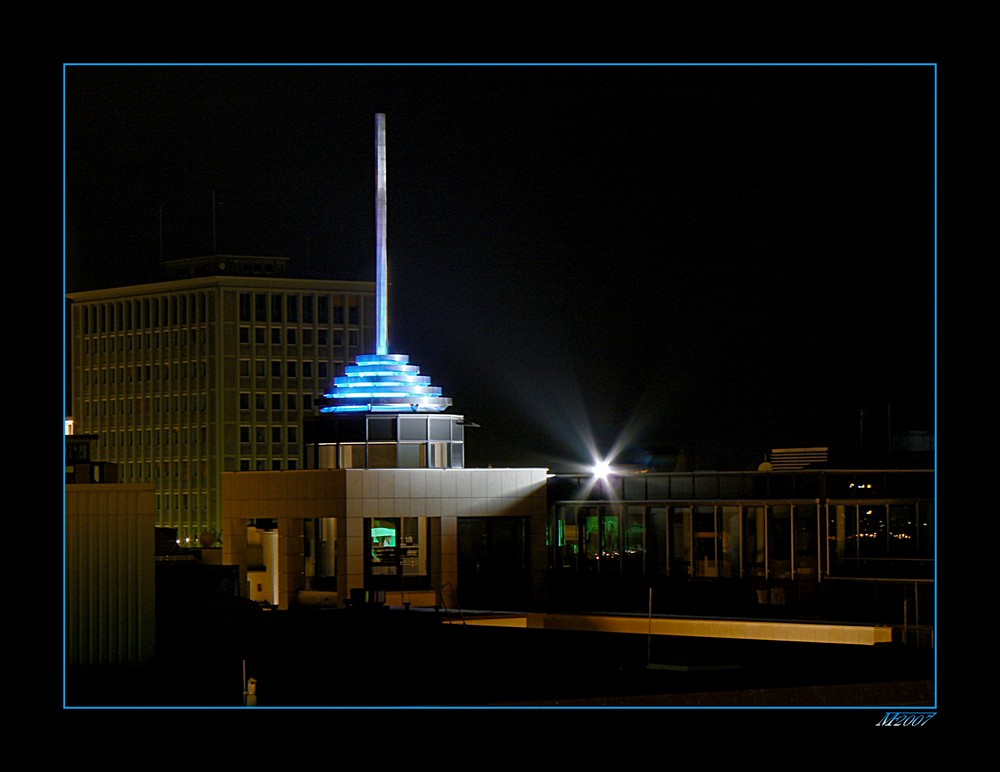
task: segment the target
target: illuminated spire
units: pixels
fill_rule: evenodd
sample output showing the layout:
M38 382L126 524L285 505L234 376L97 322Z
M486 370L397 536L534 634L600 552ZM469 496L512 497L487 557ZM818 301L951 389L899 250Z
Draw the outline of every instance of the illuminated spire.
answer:
M386 184L386 160L385 115L379 112L376 116L377 173L376 208L376 353L382 355L389 354L388 343L387 275L386 218L387 205Z
M450 398L442 397L440 387L430 386L430 376L420 376L418 367L410 364L407 355L389 353L388 337L386 220L386 167L385 114L379 113L376 118L377 174L376 205L376 354L357 355L355 364L346 367L344 376L334 378L334 390L324 395L322 413L373 412L441 412L453 404Z

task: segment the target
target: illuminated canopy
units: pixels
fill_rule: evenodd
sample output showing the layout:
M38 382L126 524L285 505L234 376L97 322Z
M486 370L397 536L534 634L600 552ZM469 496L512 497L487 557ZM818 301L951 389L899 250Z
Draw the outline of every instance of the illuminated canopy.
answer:
M345 367L345 375L334 379L335 389L324 396L326 405L320 411L336 413L374 411L397 412L441 412L452 404L451 398L441 397L441 388L430 385L430 376L419 376L419 367L408 364L408 356L399 354L370 354L357 356L356 364Z

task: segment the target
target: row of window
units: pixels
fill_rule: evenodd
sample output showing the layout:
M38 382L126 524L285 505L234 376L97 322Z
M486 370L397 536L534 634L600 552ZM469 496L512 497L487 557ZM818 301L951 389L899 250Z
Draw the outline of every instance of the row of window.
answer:
M206 328L154 332L93 338L87 337L83 338L83 353L87 355L121 352L166 349L189 345L206 344L208 340Z
M161 397L157 396L135 399L118 399L84 400L83 405L83 418L99 418L111 416L149 416L163 414L177 415L192 412L204 413L207 409L207 394L198 395L179 395ZM261 393L254 394L251 401L251 392L241 392L239 399L240 411L251 411L251 403L256 411L266 411L269 403L272 411L280 411L286 408L293 412L298 410L300 405L308 414L313 408L313 394L279 393L268 395ZM203 436L206 430L202 427Z
M133 399L116 399L84 400L83 405L83 414L85 418L95 418L120 415L125 416L149 416L162 413L181 414L192 412L205 413L207 409L207 395L203 393L198 395L176 395L162 398L158 396Z
M762 473L756 472L718 472L649 474L612 476L596 485L589 475L558 475L549 486L559 500L602 499L637 501L648 500L738 498L802 498L898 496L918 495L928 496L933 494L934 474L924 471L894 470L798 470L785 472Z
M214 306L212 294L205 292L92 304L79 307L79 317L82 321L84 334L98 334L171 325L182 325L214 322Z
M102 430L99 435L99 443L102 448L127 447L149 447L168 446L207 445L207 427L199 427L164 428L156 429L134 429L117 431L111 430Z
M314 342L321 347L327 346L330 341L329 330L306 328L306 329L270 327L272 328L241 326L239 330L239 344L250 344L252 339L256 345L266 345L270 338L270 345L298 345L300 331L302 346L312 346ZM355 329L346 330L348 345L354 347L359 346L359 331ZM333 345L339 347L344 345L344 329L333 329L332 334Z
M96 368L88 368L84 370L84 384L99 385L151 382L161 382L169 380L179 381L190 379L207 379L207 362L202 360L198 362L175 362L172 366L168 363Z
M672 574L695 576L760 576L778 578L816 577L820 570L832 575L853 573L860 560L869 560L868 571L877 570L871 560L928 561L933 557L933 504L929 501L897 501L890 503L833 503L822 509L814 503L705 504L668 506L626 505L560 505L548 526L549 568L604 573L633 573L650 576ZM908 569L918 573L922 568L913 563Z
M259 292L259 293L239 293L239 321L244 322L271 322L312 323L317 322L323 324L329 323L332 318L334 324L343 324L345 315L342 297L333 297L326 295L303 295ZM359 314L358 299L350 296L347 300L347 319L349 324L355 325L359 324Z
M298 469L298 463L296 459L274 459L269 462L265 459L257 459L255 462L248 458L241 458L239 464L239 471L268 471L269 469L273 471L290 470L294 470Z
M95 303L78 306L78 314L84 334L93 335L172 326L181 326L210 323L214 322L214 300L211 292L197 292L130 300ZM238 295L239 320L243 322L296 323L345 324L358 325L360 321L360 299L356 296L271 293L260 292L256 293L243 292Z
M308 469L312 464L321 469L346 468L389 469L460 468L464 466L464 447L463 442L431 441L401 443L391 442L381 443L367 442L320 443L306 459Z
M270 426L270 442L277 444L283 442L283 437L290 444L298 442L298 427L294 425L290 425L285 427L275 426ZM261 426L253 427L245 425L240 427L240 442L246 444L251 442L251 436L256 443L266 443L268 434L267 427Z
M298 360L272 360L268 369L266 360L260 359L254 361L252 367L250 359L241 359L239 365L239 374L241 378L249 378L252 374L256 377L261 378L265 377L269 369L271 377L276 378L286 377L291 378L299 377L300 368ZM303 378L310 378L314 377L327 378L329 373L329 364L325 361L320 361L315 363L311 361L302 361L301 366L301 374Z
M313 405L313 394L272 394L269 401L267 394L257 393L253 395L253 409L260 411L268 410L268 401L273 411L282 411L282 400L284 396L284 405L290 411L297 411L301 396L301 404L304 411L311 412ZM251 394L247 392L241 392L239 398L240 411L251 411Z
M190 345L205 345L208 341L207 329L202 328L195 330L184 330L160 333L156 332L134 335L112 337L84 338L82 346L85 356L123 352L169 350ZM314 342L320 346L327 346L331 340L330 331L324 328L316 329L310 328L252 327L242 325L239 329L239 343L248 345L252 339L255 344L264 345L269 342L273 345L299 345L312 346ZM355 347L359 346L359 329L333 329L332 334L333 346L343 346L346 338L347 345Z
M125 481L138 481L183 480L184 484L194 488L207 486L207 478L204 474L205 461L170 461L144 462L140 461L135 463L126 463L118 464ZM190 463L190 471L185 472L185 467ZM196 465L203 468L196 469Z
M156 504L158 512L177 512L186 511L190 515L202 515L207 514L208 508L207 494L170 493L156 492Z

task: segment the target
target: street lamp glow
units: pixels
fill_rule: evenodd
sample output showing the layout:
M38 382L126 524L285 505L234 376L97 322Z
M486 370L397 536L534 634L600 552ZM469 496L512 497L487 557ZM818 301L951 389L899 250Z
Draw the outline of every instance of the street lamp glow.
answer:
M608 462L604 460L602 460L595 463L592 468L592 472L595 477L602 480L606 479L610 472L610 466Z

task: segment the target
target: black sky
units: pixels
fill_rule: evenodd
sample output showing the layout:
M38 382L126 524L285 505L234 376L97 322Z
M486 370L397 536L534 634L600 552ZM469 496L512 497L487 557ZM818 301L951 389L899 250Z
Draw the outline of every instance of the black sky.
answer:
M824 445L852 449L859 443L864 408L866 443L887 442L888 416L894 431L931 430L934 419L935 271L935 71L931 66L69 66L65 71L66 291L157 280L158 261L213 252L212 194L219 203L215 234L218 252L290 257L292 272L338 279L374 279L374 113L387 115L390 347L406 355L454 400L454 409L482 425L471 434L468 465L546 465L558 470L589 458L580 438L590 432L603 452L631 425L634 448L684 448L696 468L755 468L769 447Z

